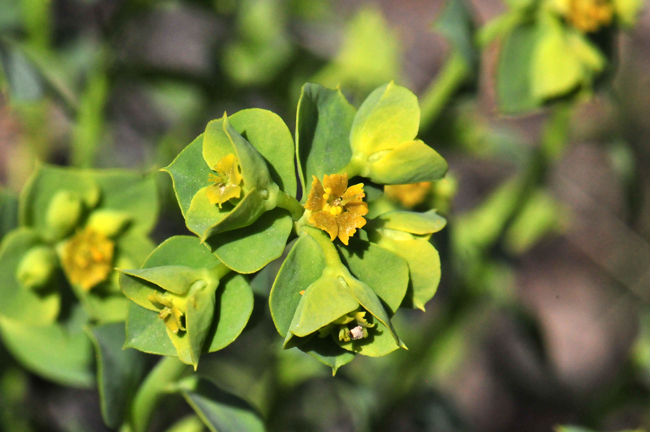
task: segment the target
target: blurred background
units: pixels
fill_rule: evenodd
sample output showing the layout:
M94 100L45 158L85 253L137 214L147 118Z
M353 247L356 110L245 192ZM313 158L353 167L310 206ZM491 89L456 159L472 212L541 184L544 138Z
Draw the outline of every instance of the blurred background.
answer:
M0 227L0 237L15 224L16 198L38 161L67 166L103 168L122 167L150 171L167 165L212 119L253 106L276 111L293 131L300 88L305 81L340 87L356 107L376 87L392 80L411 89L424 105L420 137L450 162L448 179L431 187L428 198L449 220L447 228L433 237L443 260L442 283L426 311L398 312L394 325L409 348L377 359L358 357L333 377L327 367L297 350L282 351L266 303L275 265L255 276L256 312L245 333L231 346L202 360L198 370L260 409L271 431L413 431L542 432L568 423L599 431L650 428L650 14L645 10L635 30L615 36L616 68L612 81L594 95L566 109L566 135L556 136L558 109L514 117L499 114L493 85L499 44L484 49L464 73L453 72L455 49L439 19L447 2L440 0L363 1L357 0L0 0ZM61 387L26 371L0 346L0 431L104 431L96 390ZM159 174L162 212L154 240L187 233L167 176ZM500 0L469 0L469 29L479 27L507 10ZM155 420L155 430L163 430L191 410L172 397Z

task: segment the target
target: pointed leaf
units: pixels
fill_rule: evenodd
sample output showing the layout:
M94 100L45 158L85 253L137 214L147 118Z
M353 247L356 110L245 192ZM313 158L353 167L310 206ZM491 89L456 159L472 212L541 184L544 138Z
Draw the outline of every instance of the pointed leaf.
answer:
M97 368L98 386L102 416L105 424L110 428L116 429L123 423L131 400L144 376L147 360L145 355L133 349L122 350L125 337L125 328L124 323L115 323L107 325L97 326L87 328L87 332L94 345L97 358Z
M407 307L414 307L424 310L426 303L435 295L440 279L440 260L439 255L435 248L428 241L420 240L412 240L398 241L384 237L377 244L404 258L408 264L410 276L410 283L402 306Z
M388 307L388 313L394 314L405 296L409 282L409 276L408 267L404 259L380 247L366 241L356 240L351 242L348 247L339 246L339 250L352 274L361 281L367 284Z
M204 378L189 377L191 378L179 382L179 389L185 399L200 417L211 432L261 432L265 431L264 424L258 412L244 400L219 388L213 383Z
M325 174L336 173L348 163L352 155L349 139L349 135L356 111L339 89L329 89L317 84L308 83L303 86L298 108L296 130L296 153L298 157L300 178L303 186L303 191L308 190L312 176L322 179ZM303 193L303 203L306 199L308 193Z
M496 87L499 107L501 111L507 114L516 114L532 110L540 106L541 101L533 95L531 79L533 58L537 41L537 26L533 24L526 24L517 27L506 37L502 45L498 63Z
M273 180L283 191L292 196L296 196L297 186L294 164L294 145L291 133L282 119L271 111L260 109L247 109L238 112L228 118L233 128L260 153L267 165Z
M309 236L303 234L297 241L287 256L277 275L269 296L270 312L277 330L284 338L289 330L293 317L302 297L300 292L305 290L313 283L320 278L325 267L325 260L321 247Z
M197 194L199 190L207 186L209 175L212 171L203 158L203 133L186 147L164 171L168 172L172 178L174 191L183 215L185 218L193 197Z
M170 292L180 295L185 294L193 283L205 276L205 272L189 267L177 265L164 266L138 269L121 269L120 271L126 275L138 278L156 285Z
M294 335L300 337L304 337L329 324L344 315L355 310L359 307L359 302L352 296L347 288L343 286L336 276L325 274L306 289L297 308L290 326L289 331Z
M218 258L226 265L237 272L246 274L257 272L270 262L281 256L293 226L293 222L290 216L282 209L275 209L261 215L259 219L249 226L235 230L225 232L207 239L206 243Z
M338 369L342 366L352 361L355 357L355 353L344 349L337 345L331 337L322 338L314 337L306 343L299 346L298 349L312 356L322 363L332 368L332 375L335 375Z

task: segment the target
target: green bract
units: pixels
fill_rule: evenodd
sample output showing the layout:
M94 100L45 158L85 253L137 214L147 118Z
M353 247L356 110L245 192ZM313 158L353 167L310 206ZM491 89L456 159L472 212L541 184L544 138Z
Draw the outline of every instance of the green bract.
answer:
M287 207L286 202L292 200L297 188L293 160L293 142L289 130L278 116L266 110L250 109L209 123L204 134L193 142L165 169L172 177L177 198L189 229L207 243L219 259L230 268L241 273L251 273L259 270L269 262L281 255L291 230L291 215L276 207ZM233 154L241 176L241 195L218 204L211 202L209 189L216 187L210 183L210 175L220 179L225 175L218 170L219 162ZM293 217L300 218L300 208ZM293 214L296 209L289 209Z
M121 270L120 284L124 293L130 300L126 347L130 347L154 354L178 356L184 363L197 366L201 353L219 350L234 341L246 324L252 311L253 295L245 279L239 275L227 275L230 271L196 237L176 236L165 241L150 255L139 270Z
M347 352L373 356L385 355L404 345L397 336L390 321L390 315L381 302L392 303L391 307L397 308L405 292L408 281L405 265L401 271L401 280L386 283L380 288L381 295L363 281L355 277L339 258L338 253L325 233L316 229L305 227L281 268L271 291L270 300L271 313L279 333L285 337L284 348L295 346L313 354L336 371L341 364L352 360ZM399 265L395 271L400 272Z
M443 177L447 170L447 163L437 152L416 138L420 119L420 111L416 97L410 91L391 82L373 91L363 103L356 114L350 133L350 144L352 151L352 158L348 166L349 176L360 175L380 184L403 184L437 180Z
M415 307L423 310L426 303L435 295L440 279L440 261L439 254L429 240L432 234L441 230L446 224L446 220L432 211L424 213L417 213L401 211L394 211L385 213L370 221L368 229L370 239L380 247L392 252L405 260L408 265L410 280L409 286L401 306L408 307Z

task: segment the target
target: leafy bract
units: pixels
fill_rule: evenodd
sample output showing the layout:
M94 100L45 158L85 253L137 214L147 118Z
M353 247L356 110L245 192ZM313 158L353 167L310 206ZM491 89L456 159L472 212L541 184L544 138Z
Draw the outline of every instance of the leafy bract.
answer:
M303 86L298 106L296 130L296 150L299 166L299 173L304 192L308 190L313 176L322 179L324 175L339 172L350 160L352 153L349 142L349 134L356 111L339 89L331 89L315 84L308 83ZM308 194L303 193L303 203Z
M169 285L174 280L183 280L194 287L196 283L189 282L194 278L179 275L192 275L192 268L197 271L196 275L203 277L205 271L217 268L220 264L218 259L194 237L184 236L176 236L165 241L152 253L142 266L144 273L136 276L138 272L127 271L120 276L120 284L125 295L135 303L130 304L126 330L127 334L125 346L155 354L176 356L180 354L169 341L171 336L150 297L152 293L164 291L158 283ZM253 303L252 291L244 278L238 275L219 276L216 289L212 294L199 289L196 293L190 291L193 306L187 305L187 324L196 328L205 328L195 338L180 337L175 341L193 353L212 352L221 349L234 341L244 328L252 311ZM164 282L165 273L173 273L174 268L183 270ZM192 353L192 365L199 360ZM158 284L149 283L144 277L154 281Z

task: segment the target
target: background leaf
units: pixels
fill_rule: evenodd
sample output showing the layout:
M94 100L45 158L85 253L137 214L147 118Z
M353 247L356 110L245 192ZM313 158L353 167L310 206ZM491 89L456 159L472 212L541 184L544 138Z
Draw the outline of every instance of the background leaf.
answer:
M217 387L214 383L204 378L197 378L193 377L179 383L180 392L212 432L260 432L265 431L264 423L258 412L246 401Z
M148 360L144 354L133 349L121 349L124 343L125 333L124 323L114 323L105 325L88 327L86 330L93 343L97 358L97 376L102 416L105 424L110 428L117 428L124 422L130 402L144 376Z

